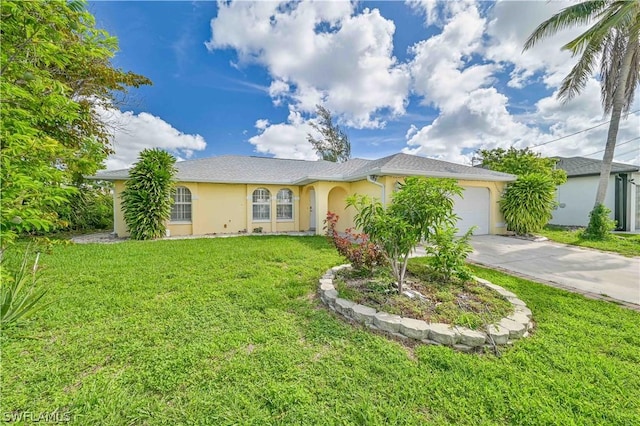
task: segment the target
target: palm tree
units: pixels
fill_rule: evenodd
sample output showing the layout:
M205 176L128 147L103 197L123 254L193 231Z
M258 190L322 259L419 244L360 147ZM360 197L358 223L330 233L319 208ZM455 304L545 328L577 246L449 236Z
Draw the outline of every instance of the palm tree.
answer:
M606 195L620 121L622 114L629 112L640 77L640 0L615 1L611 0L593 0L581 2L566 8L538 26L529 37L524 46L525 52L542 39L570 27L582 25L591 25L586 31L562 47L563 50L569 50L573 56L581 55L579 60L562 82L558 97L566 102L581 92L592 75L598 62L600 66L601 100L606 114L611 113L611 117L598 188L596 195L595 206L603 203Z

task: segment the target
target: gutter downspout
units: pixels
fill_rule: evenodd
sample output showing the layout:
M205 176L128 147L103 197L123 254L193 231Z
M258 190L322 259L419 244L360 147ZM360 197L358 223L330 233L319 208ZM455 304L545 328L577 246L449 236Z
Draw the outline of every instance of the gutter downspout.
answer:
M377 182L378 176L376 175L368 175L367 177L367 181L381 188L381 192L382 202L383 206L386 206L386 192L385 185L381 183Z

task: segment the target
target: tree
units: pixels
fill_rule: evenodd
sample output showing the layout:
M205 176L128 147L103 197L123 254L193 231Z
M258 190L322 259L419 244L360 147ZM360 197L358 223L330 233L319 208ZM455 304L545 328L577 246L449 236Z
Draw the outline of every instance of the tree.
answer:
M100 116L98 109L111 107L117 95L126 93L127 88L151 83L146 77L112 67L110 61L117 49L117 40L104 31L95 28L95 19L85 9L85 1L46 1L30 2L6 0L0 3L2 24L0 36L0 90L2 94L0 109L2 120L0 132L1 146L0 170L2 195L0 226L3 249L18 233L49 230L59 222L58 209L69 201L69 197L79 192L73 185L82 181L82 175L95 173L111 151L109 127Z
M166 221L170 218L173 201L171 196L174 190L174 182L173 178L176 172L174 165L176 160L171 154L159 149L145 149L140 154L139 159L129 172L129 178L125 184L125 189L122 193L122 207L125 221L133 239L143 240L163 237L166 233Z
M323 137L316 139L310 134L307 135L307 139L323 160L334 162L345 162L349 160L351 156L351 147L350 142L346 134L338 125L334 125L331 114L328 110L320 105L316 105L318 119L318 123L311 122L311 126Z
M368 236L369 240L379 247L391 268L391 272L397 284L398 292L402 292L410 252L422 241L443 245L445 239L453 240L457 218L453 211L453 196L462 194L462 189L453 179L447 179L416 177L408 177L394 197L390 206L384 208L381 202L364 195L355 195L347 199L347 205L357 210L354 220L356 225ZM443 256L465 256L468 251L465 245L450 244L441 251L437 249L431 250L432 255L436 257L436 261L432 263L446 279L456 272L451 269L460 267L460 262L444 261ZM465 238L469 238L470 233Z
M479 150L478 153L482 161L481 165L488 169L513 174L519 176L534 173L547 175L552 178L555 185L560 185L566 182L567 177L565 171L560 169L556 169L555 166L558 160L553 158L546 158L528 148L518 149L512 147L507 150L500 148L489 150Z
M565 183L567 178L565 170L555 169L556 159L542 157L528 148L518 149L512 147L507 150L500 148L489 150L480 150L479 154L482 159L482 166L492 170L513 174L517 176L517 180L507 185L505 192L500 202L500 208L505 218L509 230L521 235L531 234L540 231L552 217L552 212L556 205L555 198L556 186Z
M532 234L541 230L552 217L552 211L556 207L555 194L556 185L550 176L542 173L529 173L518 176L516 181L508 184L499 204L507 225L508 230L513 231L517 234L522 235Z
M601 99L605 113L612 113L610 121L600 177L594 206L596 207L604 202L608 185L621 115L629 111L640 77L640 1L592 0L569 6L538 26L525 43L524 50L529 49L544 38L555 34L560 30L574 26L588 24L592 26L561 48L571 52L573 56L581 55L577 63L563 81L557 97L567 102L581 92L599 62L600 71Z

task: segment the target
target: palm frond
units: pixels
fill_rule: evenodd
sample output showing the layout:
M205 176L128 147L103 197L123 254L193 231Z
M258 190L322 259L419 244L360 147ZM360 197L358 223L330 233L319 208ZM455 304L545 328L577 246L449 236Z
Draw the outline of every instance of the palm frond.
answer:
M614 32L604 40L600 69L601 98L603 107L605 112L609 112L613 105L614 94L616 89L621 65L624 55L625 41L619 32Z
M600 55L602 45L593 39L584 49L581 57L574 67L563 81L557 96L565 102L572 99L584 89L588 80L593 74L597 59Z
M531 48L538 42L544 38L553 35L562 30L576 26L586 25L592 21L596 15L606 8L609 2L605 0L592 0L583 2L567 7L556 14L546 21L539 25L529 37L525 43L523 51L525 51Z
M628 113L633 103L635 97L635 93L639 83L640 83L640 41L636 34L635 39L631 39L630 43L633 43L632 47L634 50L633 56L625 90L625 102L623 112Z

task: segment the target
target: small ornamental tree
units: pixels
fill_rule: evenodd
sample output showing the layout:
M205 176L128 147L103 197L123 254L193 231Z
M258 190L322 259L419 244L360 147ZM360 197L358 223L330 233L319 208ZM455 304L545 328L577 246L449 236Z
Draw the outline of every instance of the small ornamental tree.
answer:
M552 217L552 211L556 205L555 196L555 183L549 175L534 173L520 176L516 181L509 184L506 189L500 202L500 206L509 230L521 235L531 234L540 231Z
M121 196L125 222L133 239L143 240L163 237L166 233L166 222L170 217L173 202L172 195L174 189L175 159L171 154L159 149L145 149L140 154L138 161L129 172L129 178L125 184L125 188Z
M552 217L552 212L555 207L556 187L566 182L567 178L565 171L555 167L557 159L544 157L528 148L518 149L512 147L507 150L500 148L489 150L481 150L477 153L482 157L482 166L491 170L514 174L518 177L516 182L508 184L500 204L508 229L522 235L530 234L540 231Z
M442 239L447 237L453 240L457 218L453 211L453 195L462 196L462 188L452 179L408 177L394 196L391 204L387 209L378 201L364 195L355 195L347 199L347 205L356 208L355 223L368 236L370 241L379 247L390 266L392 274L398 286L398 292L402 292L410 252L423 240L428 243L442 243ZM449 277L455 272L451 269L459 266L459 262L438 261L439 269L443 276ZM454 251L460 252L464 258L469 249L463 245L454 246ZM451 249L443 252L436 249L432 251L433 256L451 255Z

